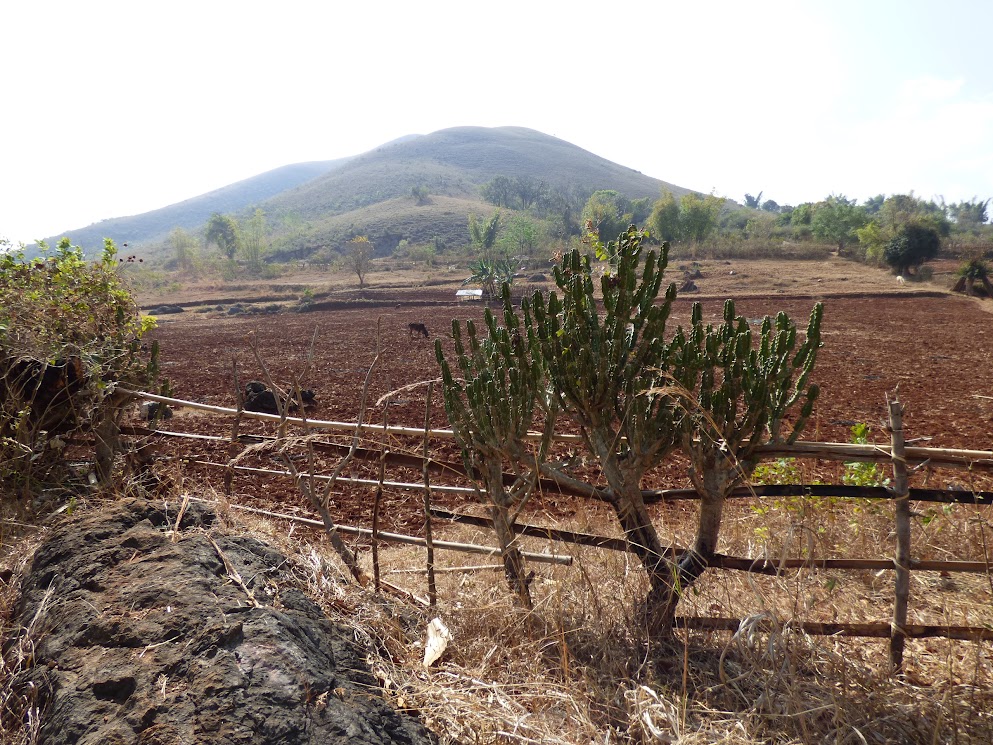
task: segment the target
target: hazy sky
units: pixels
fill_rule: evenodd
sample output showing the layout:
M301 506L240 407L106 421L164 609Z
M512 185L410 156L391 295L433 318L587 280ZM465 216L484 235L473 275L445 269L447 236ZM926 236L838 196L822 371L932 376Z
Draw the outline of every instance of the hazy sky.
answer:
M149 211L286 164L358 154L400 136L462 125L531 127L663 180L742 201L746 192L793 204L840 193L861 200L878 193L909 192L952 200L993 197L993 5L989 0L827 0L815 2L572 1L423 2L271 2L102 2L9 2L0 3L0 88L4 112L0 134L0 237L26 242L109 218Z

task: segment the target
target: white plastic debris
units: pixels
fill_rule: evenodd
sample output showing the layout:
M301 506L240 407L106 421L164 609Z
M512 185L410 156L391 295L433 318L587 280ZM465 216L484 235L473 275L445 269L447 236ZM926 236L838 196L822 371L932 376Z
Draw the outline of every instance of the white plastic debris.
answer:
M440 619L436 617L429 622L427 626L427 640L425 645L424 666L429 667L441 657L447 648L449 642L452 638L452 634L446 625Z

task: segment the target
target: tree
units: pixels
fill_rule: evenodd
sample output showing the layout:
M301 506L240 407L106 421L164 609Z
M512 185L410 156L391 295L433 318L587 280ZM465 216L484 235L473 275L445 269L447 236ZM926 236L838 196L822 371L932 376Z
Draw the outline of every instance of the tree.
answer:
M897 274L902 275L912 269L917 269L925 262L937 256L941 245L941 238L936 229L930 225L911 222L902 226L895 237L887 244L884 255L885 260Z
M427 204L429 201L429 191L427 187L423 185L416 185L411 188L411 195L419 206Z
M64 448L67 442L94 440L97 474L105 483L112 476L115 447L119 444L120 424L132 396L122 390L154 390L158 374L158 344L153 342L148 356L141 338L155 323L142 314L119 269L134 258L118 259L115 244L107 238L99 261L85 262L81 249L64 237L53 252L42 241L38 258L26 259L23 250L0 252L0 480L6 494L14 495L17 483L28 486L51 479L65 487L68 462Z
M699 334L703 308L695 303L692 313L692 328L682 360L692 372L682 380L693 400L681 422L681 450L690 458L690 478L701 500L698 528L693 546L676 561L677 586L683 590L691 586L715 557L724 505L733 489L749 480L757 464L756 451L769 442L794 442L807 424L820 389L808 383L820 345L820 327L824 308L820 303L813 307L803 341L798 343L797 328L785 313L779 312L774 322L768 315L763 319L757 343L753 343L751 326L745 317L736 316L734 302L728 299L724 307L724 323L716 328L709 325ZM678 594L673 593L663 614L667 624L674 619ZM800 408L784 438L783 424L789 411L800 402Z
M529 610L532 606L529 588L530 582L513 527L512 509L518 509L529 498L537 483L540 463L544 461L551 440L555 414L538 355L529 353L521 333L520 322L512 306L508 284L503 286L504 326L498 326L491 310L487 307L484 314L485 334L478 336L473 320L465 321L465 336L458 320L452 322L455 361L460 378L456 378L444 354L440 339L435 342L436 358L441 368L446 412L468 474L476 474L490 503L493 524L501 550L506 577L518 603ZM544 436L538 448L530 448L525 438L539 409L545 412ZM505 464L517 477L508 487L503 477Z
M625 218L625 214L629 205L625 197L615 190L598 190L591 195L583 208L581 218L584 225L592 227L598 234L606 239L612 239L625 230L629 223Z
M508 177L500 175L481 187L481 194L486 201L499 207L508 208L512 208L514 195L514 185Z
M177 264L182 271L191 271L195 267L197 247L197 240L181 227L176 227L170 232L169 241L174 253Z
M716 228L721 210L724 204L725 200L712 194L702 198L699 194L689 192L680 199L680 224L682 237L687 240L702 241Z
M863 208L868 215L872 216L879 213L885 201L885 195L880 194L866 200L863 204Z
M949 206L949 211L957 226L961 230L975 230L986 222L988 218L988 206L991 200L979 201L976 197L971 200L954 203Z
M864 226L869 220L863 208L857 206L854 200L848 200L843 195L833 196L817 205L811 223L811 228L814 236L822 240L828 240L838 245L839 256L843 253L846 244L855 238L855 230Z
M757 197L746 193L744 197L745 201L745 205L750 208L759 209L761 204L761 198L764 192L760 191Z
M357 274L360 284L360 289L365 287L365 278L371 267L371 263L374 252L374 247L367 237L363 236L356 236L347 242L346 264Z
M762 203L761 208L764 212L765 211L778 214L780 211L780 205L776 201L769 199Z
M242 238L241 245L242 252L248 265L256 272L261 268L263 257L268 247L268 241L265 214L260 208L256 208L250 218L246 221L245 226L241 233Z
M541 231L537 223L525 214L517 214L510 219L500 239L500 243L508 255L517 256L522 256L529 259L533 257L536 248L541 238Z
M483 257L489 259L499 234L500 224L500 211L496 210L486 222L482 222L473 214L469 214L469 230L471 241L482 251Z
M515 272L515 264L507 259L480 258L470 266L471 275L463 281L463 285L475 284L480 285L488 298L496 297L498 287L502 284L512 285Z
M535 206L547 196L548 190L547 184L543 181L530 176L518 176L513 179L512 187L514 192L518 198L520 203L521 209L527 210Z
M207 224L205 236L207 243L217 245L220 253L232 262L239 248L240 238L237 223L232 216L214 212L211 216Z
M879 220L882 226L890 231L895 236L896 232L904 225L912 222L921 225L925 225L934 229L940 237L949 237L951 225L946 214L945 208L931 200L924 200L917 197L912 193L892 195L885 200L879 212Z
M889 237L876 221L870 221L864 226L853 231L864 253L866 261L878 264L884 262L884 253Z
M557 292L537 293L521 305L529 348L540 357L557 407L579 431L588 449L597 459L607 485L602 493L613 508L628 542L646 570L651 588L645 605L649 634L656 638L670 635L677 600L712 554L723 497L713 496L703 511L693 564L678 563L660 538L647 511L641 489L641 479L679 445L700 438L710 438L712 448L690 452L693 462L721 464L739 453L746 457L751 437L764 441L781 438L781 421L794 402L804 399L812 405L817 390L805 387L819 341L820 310L814 309L805 342L797 349L797 330L785 315L764 323L756 350L746 318L734 318L733 306L725 309L725 324L717 329L703 326L701 306L694 307L689 328L667 336L666 327L677 291L671 284L660 298L662 278L668 262L668 243L658 252L647 250L644 234L633 227L605 246L593 239L594 252L611 258L611 272L599 277L603 313L594 296L594 271L590 257L573 249L554 270ZM700 482L704 494L723 495L734 478L726 471L717 481ZM806 405L797 423L801 426L808 412ZM722 450L721 437L732 446Z
M654 203L652 211L648 219L648 224L652 234L661 241L669 241L673 242L679 240L681 236L680 223L680 205L671 191L663 189L660 198Z

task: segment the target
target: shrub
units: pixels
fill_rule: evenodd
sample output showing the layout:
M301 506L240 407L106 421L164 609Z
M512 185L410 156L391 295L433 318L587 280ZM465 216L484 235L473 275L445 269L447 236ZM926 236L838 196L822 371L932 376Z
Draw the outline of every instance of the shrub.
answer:
M937 256L941 243L941 237L934 228L916 223L907 223L902 226L897 234L887 245L884 252L884 259L897 273L902 275L909 270L918 268L925 262Z
M107 239L100 261L84 262L81 250L64 237L53 253L44 244L39 258L26 259L22 250L0 255L0 478L16 477L21 485L56 475L64 461L61 453L74 436L87 430L95 433L97 472L104 481L109 477L118 433L117 425L130 396L119 389L151 387L157 379L157 347L154 343L149 357L144 352L140 338L155 322L141 317L132 294L120 275L119 267L135 258L119 259L113 242Z

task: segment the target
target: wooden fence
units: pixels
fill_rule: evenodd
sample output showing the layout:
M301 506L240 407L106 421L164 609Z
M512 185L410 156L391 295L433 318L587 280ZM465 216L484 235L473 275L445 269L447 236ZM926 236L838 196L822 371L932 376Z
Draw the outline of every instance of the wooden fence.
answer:
M993 506L993 492L909 488L909 472L920 467L950 468L993 473L993 451L914 447L906 445L902 426L903 406L896 400L889 401L891 443L884 445L801 441L760 447L759 454L764 459L785 457L856 462L891 463L893 470L892 488L819 485L779 485L743 487L733 491L729 498L800 497L827 497L883 499L895 501L896 552L892 559L829 559L801 558L772 560L716 554L708 563L709 567L771 575L804 568L847 570L895 570L893 619L888 623L829 623L807 622L791 624L810 634L890 638L890 657L895 669L901 668L906 638L940 637L963 640L993 641L993 627L907 624L911 571L991 574L991 561L920 560L912 558L910 501ZM133 391L141 398L217 414L291 424L310 430L326 430L378 436L388 435L414 437L424 442L424 456L373 450L330 443L310 443L327 453L380 462L380 477L372 479L317 475L311 478L345 484L425 492L426 538L382 532L375 525L370 529L329 524L327 515L320 521L233 505L237 509L263 513L272 517L318 525L338 532L371 537L375 546L380 540L427 546L429 556L427 571L433 603L433 548L499 555L498 548L439 542L430 538L431 517L489 528L488 519L430 507L430 492L476 496L476 487L431 484L428 471L442 472L465 479L467 475L461 464L442 462L428 458L428 439L453 439L452 430L377 425L286 417L242 411ZM518 534L614 551L631 551L631 545L621 539L517 522L513 527ZM585 498L604 498L600 489L546 469L541 480L542 488ZM275 439L257 435L212 436L133 428L124 434L149 435L244 445ZM299 479L301 474L190 458L189 462L205 467L238 473ZM676 621L682 628L737 630L742 620L716 617L687 617ZM421 468L425 477L421 483L384 480L382 468L385 464ZM643 491L646 502L698 498L692 488ZM570 563L571 557L548 554L527 554L528 560ZM557 435L555 440L575 443L581 439L576 435ZM770 629L775 623L770 616L758 625Z

